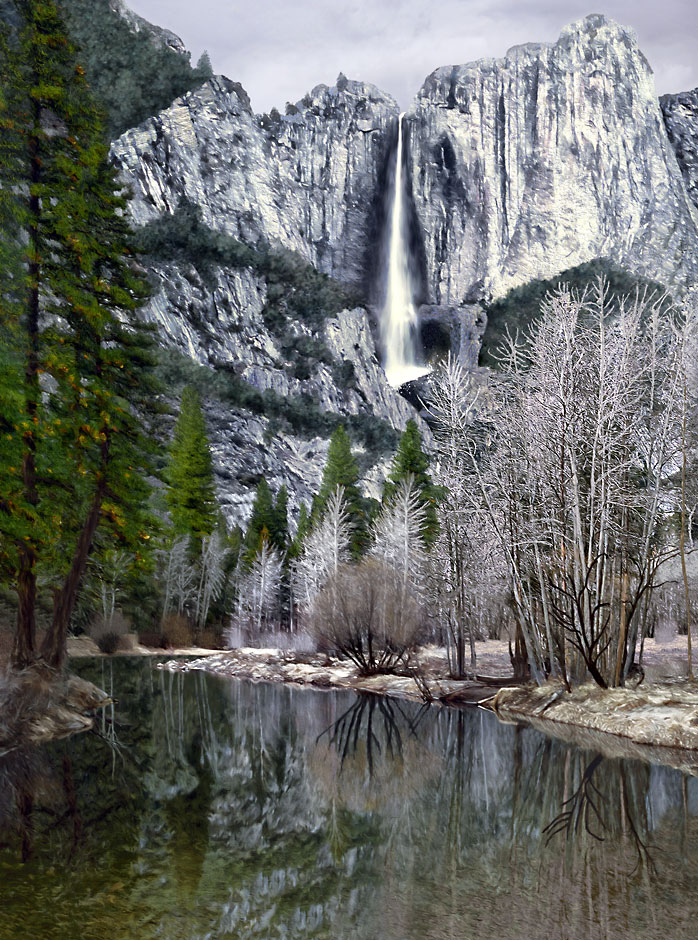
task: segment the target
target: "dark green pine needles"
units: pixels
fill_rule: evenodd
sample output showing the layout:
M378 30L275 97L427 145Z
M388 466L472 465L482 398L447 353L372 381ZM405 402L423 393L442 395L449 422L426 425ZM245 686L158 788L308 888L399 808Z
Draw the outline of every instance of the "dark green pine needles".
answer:
M125 200L108 160L100 118L55 3L44 0L14 0L12 18L0 24L0 222L2 226L0 280L0 577L16 590L19 610L14 659L20 665L35 659L36 602L39 582L53 593L53 619L40 653L54 666L62 660L65 636L98 529L138 556L146 545L145 525L152 435L143 428L154 394L148 378L151 364L148 340L133 315L147 295L147 286L133 270Z
M216 507L212 460L201 403L197 392L192 387L185 387L182 394L180 412L175 426L167 472L167 486L166 498L175 535L188 535L193 539L192 551L197 551L203 537L212 533L216 520Z

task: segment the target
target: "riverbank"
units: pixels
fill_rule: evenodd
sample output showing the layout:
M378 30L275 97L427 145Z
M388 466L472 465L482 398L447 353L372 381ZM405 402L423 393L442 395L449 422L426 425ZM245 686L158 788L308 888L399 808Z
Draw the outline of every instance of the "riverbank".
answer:
M422 668L415 674L384 674L362 677L352 664L315 653L306 654L275 649L241 648L207 655L199 658L173 659L157 664L156 668L175 672L204 671L222 676L260 682L284 683L323 689L341 689L365 692L391 697L453 705L458 704L476 705L490 700L499 688L515 683L510 677L487 676L480 674L473 679L457 680L439 677Z
M551 683L541 687L517 685L511 677L479 675L474 679L452 680L434 672L434 657L424 656L419 675L391 675L359 676L353 665L319 654L302 654L274 649L237 649L194 658L177 658L158 663L156 668L175 672L204 671L221 676L259 682L283 683L320 689L343 689L448 706L477 705L490 708L502 722L531 726L544 733L611 758L620 757L667 765L698 776L698 682L668 678L633 689L604 690L592 685L583 686L569 693L559 684Z
M566 692L561 684L549 683L542 687L522 686L503 689L497 692L490 705L501 721L519 724L523 723L580 746L602 750L608 756L636 757L673 766L696 775L698 771L698 682L683 679L658 682L637 688L602 689L594 685L585 685Z

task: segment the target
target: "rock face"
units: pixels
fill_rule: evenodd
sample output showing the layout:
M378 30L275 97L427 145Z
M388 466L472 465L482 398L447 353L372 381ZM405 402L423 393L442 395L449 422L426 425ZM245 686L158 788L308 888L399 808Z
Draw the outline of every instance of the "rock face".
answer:
M660 102L668 135L676 154L688 192L694 204L698 207L698 87L694 91L662 96Z
M602 256L681 293L694 285L698 268L698 154L695 134L698 92L657 100L651 70L631 32L596 14L566 28L556 43L515 47L503 58L438 69L428 77L407 116L415 257L422 258L422 328L474 367L484 318L477 302ZM114 142L111 155L132 192L133 221L139 226L175 211L183 198L200 207L203 223L242 241L291 249L324 273L364 289L376 255L385 167L392 155L399 106L377 87L340 77L334 87L320 85L284 114L254 115L243 87L219 76ZM376 417L399 429L417 411L386 384L364 309L347 310L313 330L300 317L289 327L296 338L322 345L324 358L302 367L264 323L267 283L251 269L219 268L204 281L192 266L154 262L151 271L157 289L144 315L159 326L163 340L205 367L232 372L252 389L296 403L306 401L333 415ZM256 481L263 473L274 487L287 482L292 502L307 498L319 481L328 435L279 433L273 415L209 400L207 407L222 501L230 519L244 519ZM375 463L367 475L369 493L377 493L385 467Z
M123 0L109 0L109 6L123 18L134 32L143 32L150 36L151 40L158 45L165 45L177 53L186 54L186 48L181 38L171 31L155 25L146 20L131 10Z
M596 14L565 28L555 44L530 44L512 48L504 59L485 59L468 65L440 68L428 77L408 115L411 141L413 199L423 230L431 303L458 304L488 295L497 296L532 279L550 276L603 255L647 277L684 288L694 280L698 255L697 219L663 123L650 67L638 47L634 33Z
M294 334L323 344L326 360L319 359L300 369L297 357L284 352L282 341L269 330L262 315L268 289L265 281L249 269L217 268L206 282L192 265L154 264L150 270L155 292L143 311L144 320L155 325L161 344L178 350L225 382L230 373L247 388L271 393L289 402L309 403L320 412L343 416L369 416L396 429L403 429L410 418L416 418L427 444L432 436L413 407L388 384L380 364L366 311L361 308L342 311L313 331L299 320L291 325ZM219 503L231 523L245 520L251 507L256 483L263 475L274 491L285 483L289 490L291 509L297 509L300 501L308 501L319 486L328 446L326 433L292 433L276 428L273 414L250 413L250 409L213 395L206 400L207 420L218 484ZM364 453L365 493L378 499L387 464Z
M135 223L143 224L163 212L173 212L183 196L201 207L206 224L242 240L256 244L260 239L295 251L322 271L346 281L364 283L367 252L370 240L371 208L385 154L385 130L393 125L399 109L395 101L371 85L339 78L335 87L319 85L286 115L255 116L242 86L220 77L177 100L167 110L124 135L113 144L112 157L133 190L132 212Z

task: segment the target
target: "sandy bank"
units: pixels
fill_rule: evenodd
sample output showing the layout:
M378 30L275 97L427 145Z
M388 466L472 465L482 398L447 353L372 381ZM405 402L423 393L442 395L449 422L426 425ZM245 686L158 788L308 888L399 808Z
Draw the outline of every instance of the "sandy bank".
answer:
M578 746L599 751L610 757L628 757L671 766L698 776L698 683L677 680L643 686L637 689L602 689L594 685L582 686L568 693L559 685L502 688L498 691L491 706L501 721L529 724L547 734L564 739Z

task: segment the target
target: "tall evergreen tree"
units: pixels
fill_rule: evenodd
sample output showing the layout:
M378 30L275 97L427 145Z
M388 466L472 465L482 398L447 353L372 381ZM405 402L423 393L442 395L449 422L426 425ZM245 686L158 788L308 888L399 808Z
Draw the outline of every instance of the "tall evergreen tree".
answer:
M407 423L399 443L388 478L385 483L383 493L383 504L389 503L399 489L399 485L411 477L418 492L421 504L424 509L424 522L422 528L425 544L430 548L436 540L439 529L436 508L442 495L442 489L435 485L428 473L429 457L423 452L421 435L415 421L411 418Z
M188 386L183 389L179 414L174 430L167 473L167 486L166 497L174 531L177 536L186 535L191 537L192 552L198 554L203 536L210 535L216 525L216 507L212 459L200 398L196 390Z
M139 552L145 543L144 511L150 435L143 434L142 420L154 395L146 376L151 363L146 341L132 314L146 297L146 284L132 272L125 200L109 162L98 115L55 3L49 0L14 0L0 40L0 113L2 157L0 164L0 222L3 226L0 287L3 384L13 392L1 397L0 565L4 579L15 585L18 598L18 622L13 658L16 665L31 663L37 655L35 644L37 586L40 575L54 593L54 614L40 653L54 667L62 662L67 630L99 524Z
M264 538L270 538L270 534L275 527L275 516L273 496L266 479L262 477L258 484L250 518L245 534L244 543L244 561L247 566L251 565L262 544Z
M359 558L368 545L368 525L364 502L358 486L359 476L358 465L352 453L350 439L343 425L339 425L331 437L321 485L319 492L313 501L311 520L313 528L322 519L330 497L340 486L343 490L347 514L352 531L351 544L351 553L354 558Z
M272 526L270 529L270 535L272 543L280 552L287 552L289 538L288 519L288 491L286 485L282 484L277 495L274 505L272 519Z

